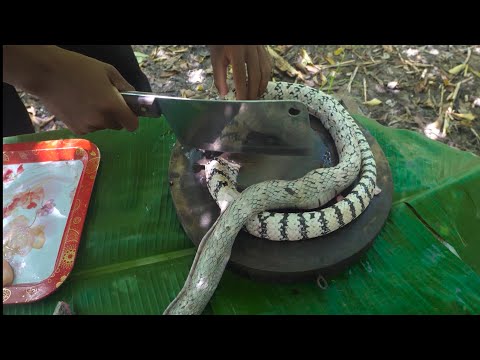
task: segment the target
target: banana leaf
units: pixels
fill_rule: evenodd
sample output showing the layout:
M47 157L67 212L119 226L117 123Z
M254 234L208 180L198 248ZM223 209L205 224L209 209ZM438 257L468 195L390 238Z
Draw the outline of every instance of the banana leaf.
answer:
M315 283L285 284L262 283L246 279L227 270L204 314L480 314L480 158L427 139L423 135L410 131L387 128L368 118L355 116L356 120L375 136L390 164L394 182L394 203L387 222L370 249L359 262L341 274L328 280L328 287L322 290ZM195 248L185 234L177 218L169 192L168 169L170 154L176 139L164 120L140 119L140 127L135 133L105 130L83 136L98 146L102 157L73 271L55 293L35 303L3 306L3 314L52 314L58 301L68 302L75 314L161 314L182 287L194 258ZM3 138L4 143L35 141L78 137L66 130Z

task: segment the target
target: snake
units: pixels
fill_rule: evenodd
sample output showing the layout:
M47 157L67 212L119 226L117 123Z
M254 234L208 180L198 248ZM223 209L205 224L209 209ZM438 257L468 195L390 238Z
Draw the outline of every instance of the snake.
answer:
M362 131L344 107L333 97L317 89L302 84L285 82L269 82L265 91L261 98L267 100L297 100L306 105L309 113L319 119L334 141L339 160L335 166L316 168L297 180L267 180L249 186L240 193L237 189L236 180L241 166L220 156L212 158L205 166L205 171L208 190L220 208L220 215L201 240L188 275L183 287L166 309L163 315L182 315L202 313L216 290L230 257L235 238L242 229L257 237L274 241L297 241L320 237L332 232L346 225L362 214L373 198L381 190L376 187L377 175L375 158ZM360 173L359 180L347 196L332 205L322 208L326 204L347 189L357 178ZM301 209L302 212L280 212L279 209Z

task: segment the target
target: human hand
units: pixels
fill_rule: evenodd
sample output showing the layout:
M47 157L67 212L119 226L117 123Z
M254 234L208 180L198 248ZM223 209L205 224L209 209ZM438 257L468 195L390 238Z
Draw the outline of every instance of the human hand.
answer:
M260 45L215 45L209 47L213 70L215 84L221 96L225 96L228 92L227 77L227 67L231 63L233 72L233 78L236 90L236 98L239 100L253 100L259 98L264 92L271 77L272 63L269 55L265 47ZM247 68L245 71L245 64Z
M76 134L83 134L94 131L108 128L117 129L125 128L130 131L134 131L138 126L138 119L125 102L119 91L135 90L120 74L113 66L89 57L59 48L55 46L12 46L9 54L4 55L4 78L13 85L18 87L37 96L52 114L58 117Z

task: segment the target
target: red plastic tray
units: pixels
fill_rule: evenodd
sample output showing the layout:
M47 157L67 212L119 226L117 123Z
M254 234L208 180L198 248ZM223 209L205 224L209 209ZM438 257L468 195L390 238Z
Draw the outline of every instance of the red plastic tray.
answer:
M3 288L3 304L25 303L39 300L54 292L66 279L73 267L101 155L96 145L84 139L69 139L29 143L3 144L3 260L7 260L14 270L14 280L12 284Z

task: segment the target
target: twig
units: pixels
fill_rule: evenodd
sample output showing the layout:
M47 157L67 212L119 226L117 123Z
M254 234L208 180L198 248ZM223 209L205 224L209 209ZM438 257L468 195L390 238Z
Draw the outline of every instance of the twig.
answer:
M416 67L423 67L425 68L430 67L434 67L434 65L428 64L426 64L415 62L408 60L404 60L405 63L409 65L410 65L415 68ZM418 69L415 70L419 71Z
M368 67L373 66L384 63L384 61L377 61L373 63L370 62L366 62L362 64L358 64L361 66L363 66Z
M363 59L363 56L359 55L355 50L356 49L352 49L352 53L356 55L359 59Z
M364 101L367 102L367 86L365 77L363 78L364 94Z
M383 61L373 61L375 62L369 61L357 64L354 64L355 60L349 60L342 63L330 65L315 65L316 68L319 68L319 70L348 66L365 66L365 67L377 65L383 63Z
M345 66L354 65L355 60L349 60L342 63L335 64L329 65L319 65L314 67L320 68L319 70L331 68L341 67Z
M366 74L368 75L366 76L370 76L379 83L379 85L383 86L384 85L383 81L379 79L376 75L371 72L367 72L364 67L365 73Z
M477 137L478 141L480 141L480 137L478 133L477 133L473 127L471 128L470 128L473 134Z
M386 125L391 126L397 123L402 122L402 120L400 119L396 120L393 120Z
M451 115L452 111L452 107L449 107L447 110L446 115L448 115L444 117L444 119L442 131L442 136L445 137L446 137L447 133L447 129L449 128L450 120L454 120L453 119Z
M469 81L473 79L473 76L469 76L469 77L464 79L458 82L461 84Z
M430 87L428 90L428 99L430 99L434 107L438 106L437 105L435 98L436 97L432 97L431 94Z
M351 90L351 86L354 79L359 68L359 66L356 66L356 67L353 73L352 74L352 75L347 86L347 90L350 94Z
M337 74L339 66L337 66L336 70L334 70L332 75L330 79L330 81L329 88L327 93L330 93L331 91L331 87L332 89L333 82ZM342 60L343 60L345 56L345 51L342 56Z
M453 103L454 103L459 91L460 87L462 83L461 81L456 84L456 86L454 92L450 94L447 98L447 101L451 101L453 107Z
M444 92L444 88L443 83L441 86L440 84L441 92L441 96L439 109L439 113L437 118L433 124L433 127L439 131L441 130L439 129L443 129L444 122L443 111L443 102ZM438 134L432 134L436 137L438 137Z
M421 79L424 79L426 75L428 70L426 69L424 69L421 76Z
M469 47L467 51L467 57L465 61L464 62L465 66L469 61L471 56L471 47Z
M443 104L444 92L445 90L443 84L441 86L441 96L439 108L439 116L441 117L443 113Z
M459 90L461 86L462 82L458 82L453 94L453 96L451 100L452 105L453 107L453 103L454 103L459 92Z
M267 46L267 49L274 62L274 66L280 70L282 72L286 72L288 76L295 77L296 81L299 77L302 81L303 80L303 76L301 72L297 70L287 61L281 56L273 49L269 46Z

